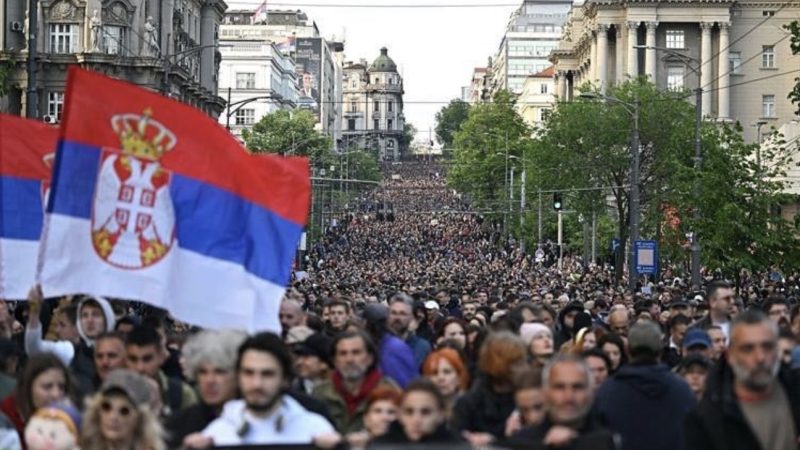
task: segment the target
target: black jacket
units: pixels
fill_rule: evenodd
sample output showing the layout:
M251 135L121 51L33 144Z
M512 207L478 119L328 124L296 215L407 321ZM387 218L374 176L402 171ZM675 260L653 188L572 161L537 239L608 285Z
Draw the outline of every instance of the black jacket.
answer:
M428 449L433 444L438 444L436 447L444 446L448 448L469 448L462 439L447 429L446 425L442 424L431 434L423 437L418 442L413 442L409 440L399 422L393 422L388 429L387 433L374 439L368 448L375 448L388 447L397 448L401 445L404 447L410 445L425 445Z
M207 427L212 421L218 417L220 410L199 401L197 404L178 412L169 418L165 427L167 431L166 441L169 448L174 449L182 447L184 438L190 434L201 431Z
M481 376L469 391L460 397L455 404L451 421L453 429L457 431L486 432L490 433L498 439L504 439L506 421L515 408L513 393L503 394L498 394L491 389L489 381Z
M610 431L602 427L595 421L588 419L578 431L578 437L562 450L616 450L619 448L618 443L618 438ZM535 427L525 427L508 439L502 446L512 449L542 449L546 448L542 442L545 438L552 427L552 424L547 418L543 423Z
M761 448L758 439L750 427L740 407L733 390L733 375L732 370L723 359L708 376L706 391L702 400L688 415L685 422L686 450L757 450ZM783 368L779 373L778 378L785 390L791 407L796 430L800 433L800 379L797 372Z

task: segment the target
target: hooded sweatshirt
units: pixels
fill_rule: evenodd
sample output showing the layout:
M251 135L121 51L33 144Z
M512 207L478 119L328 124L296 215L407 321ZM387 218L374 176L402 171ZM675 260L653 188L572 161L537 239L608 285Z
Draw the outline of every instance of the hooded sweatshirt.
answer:
M246 411L245 400L232 400L226 403L219 418L210 423L201 433L205 436L210 437L213 441L214 446L233 446L263 444L311 444L314 437L336 431L333 427L325 418L302 407L298 402L288 395L283 395L280 406L273 414L265 418L256 417Z
M81 324L80 317L81 311L86 302L92 300L100 305L106 320L106 332L113 330L115 325L115 318L110 303L105 299L101 297L91 297L85 299L80 302L77 312L78 319L76 324L78 332L81 338L81 343L77 346L87 348L76 349L76 345L69 341L49 341L43 340L41 325L35 327L27 326L25 333L25 350L30 355L47 352L52 353L58 357L65 365L70 366L78 351L82 353L87 349L91 349L95 343L86 337Z
M685 449L683 419L695 405L696 400L686 382L670 371L665 364L633 364L622 367L614 376L603 383L598 390L594 406L597 417L602 424L621 435L622 450L680 450Z

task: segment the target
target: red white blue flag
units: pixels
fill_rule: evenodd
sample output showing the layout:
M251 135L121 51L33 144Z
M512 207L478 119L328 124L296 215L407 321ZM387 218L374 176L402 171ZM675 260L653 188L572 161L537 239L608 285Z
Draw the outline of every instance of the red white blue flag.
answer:
M45 296L83 293L143 301L168 310L178 319L203 327L236 328L252 331L280 329L278 318L279 303L289 279L293 257L307 217L310 195L308 159L248 154L224 128L200 111L135 86L71 66L69 73L64 113L42 241L40 279Z
M58 133L57 129L39 122L8 115L0 114L0 299L24 299L35 281L38 248L43 221L45 200L47 195Z

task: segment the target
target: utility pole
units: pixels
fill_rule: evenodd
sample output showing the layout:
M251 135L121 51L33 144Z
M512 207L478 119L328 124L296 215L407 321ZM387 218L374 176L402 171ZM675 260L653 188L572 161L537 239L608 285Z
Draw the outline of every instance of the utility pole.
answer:
M538 198L538 212L537 216L538 226L538 235L537 242L540 246L542 242L542 194L541 189L539 189Z
M631 177L630 220L629 278L629 289L634 293L636 289L638 275L636 271L635 250L635 242L639 240L639 217L640 213L639 184L640 144L639 123L640 106L638 96L634 103L633 119L634 123L631 142Z
M38 119L37 72L37 46L38 24L38 0L29 0L28 7L28 49L27 72L26 109L26 116L30 119Z
M525 235L523 230L524 228L524 214L526 203L526 194L525 190L526 186L526 171L523 162L523 169L521 174L520 193L520 211L519 215L520 235L520 241L521 249L524 254L525 248Z
M558 225L557 236L558 260L558 269L561 270L563 265L563 253L562 249L563 241L563 231L562 214L562 210L557 210L557 221Z
M693 193L695 201L695 222L699 221L701 216L700 207L700 173L702 166L701 132L702 118L702 97L703 89L699 85L695 92L696 99L695 110L695 143L694 141L695 153L694 164L696 173L694 178ZM700 266L701 246L696 226L692 234L691 249L691 285L698 289L701 287L700 274Z

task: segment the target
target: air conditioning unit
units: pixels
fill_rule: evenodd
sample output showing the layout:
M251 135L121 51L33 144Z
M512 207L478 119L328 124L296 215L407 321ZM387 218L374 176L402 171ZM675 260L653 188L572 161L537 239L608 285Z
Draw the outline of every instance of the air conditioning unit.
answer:
M18 32L22 32L23 30L23 25L21 22L17 21L13 21L10 23L11 31Z
M58 121L56 117L54 116L49 115L45 115L44 117L43 115L43 121L48 124L56 124Z

